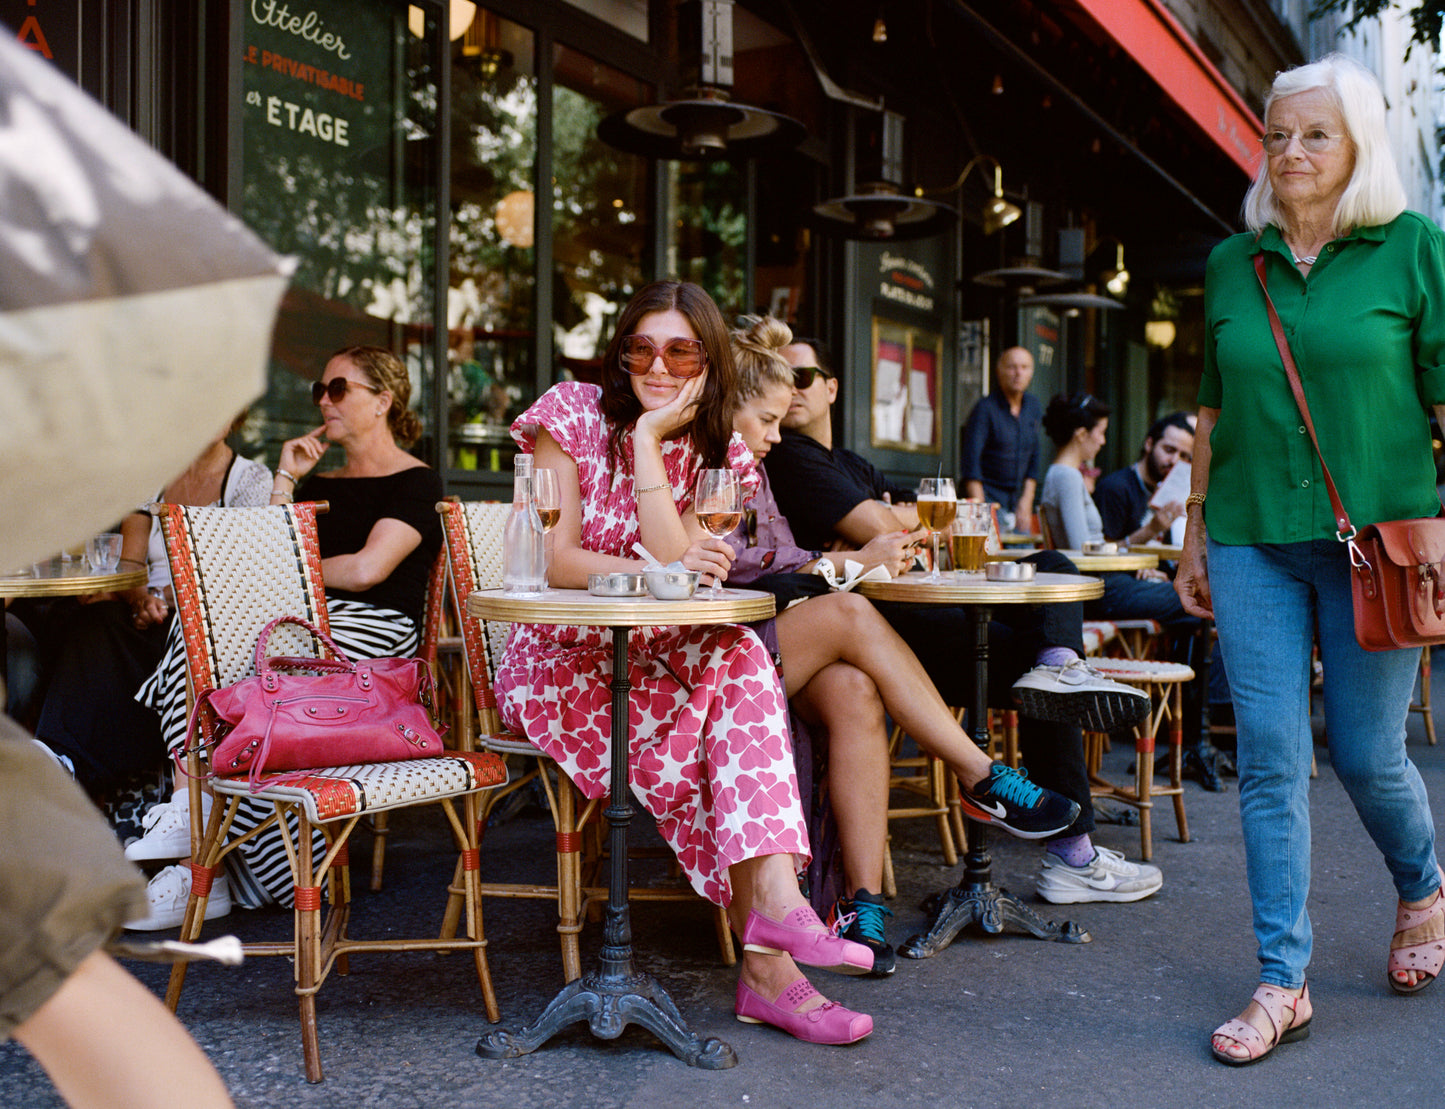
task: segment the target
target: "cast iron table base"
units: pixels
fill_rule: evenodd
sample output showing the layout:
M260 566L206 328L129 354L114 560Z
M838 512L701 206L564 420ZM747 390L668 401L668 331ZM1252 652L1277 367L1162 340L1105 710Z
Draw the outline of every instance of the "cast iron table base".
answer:
M627 830L632 814L629 796L628 642L631 628L614 626L610 757L611 785L607 810L610 856L609 895L599 969L565 986L533 1024L517 1032L499 1030L480 1037L476 1049L478 1056L491 1059L514 1058L534 1051L562 1029L585 1020L595 1037L615 1040L630 1022L647 1028L683 1061L705 1070L735 1067L739 1059L731 1046L717 1038L704 1039L691 1032L665 989L651 976L634 970L628 894Z
M909 938L896 950L904 957L918 959L933 957L952 943L965 926L975 923L987 934L1000 934L1008 924L1016 925L1040 939L1073 944L1091 942L1090 933L1069 921L1059 925L1041 917L1017 898L991 883L991 858L987 851L986 826L968 819L966 827L968 845L962 882L930 897L929 922L924 932ZM974 697L970 712L975 741L984 749L988 748L987 713L988 625L992 615L990 606L972 603L966 608L974 633L975 671Z

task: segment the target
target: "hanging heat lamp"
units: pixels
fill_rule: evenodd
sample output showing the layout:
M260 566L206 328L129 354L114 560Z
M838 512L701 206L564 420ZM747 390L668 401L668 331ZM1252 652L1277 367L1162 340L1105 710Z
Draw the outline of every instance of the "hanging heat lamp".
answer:
M733 0L690 0L678 7L679 24L684 42L681 52L685 64L695 62L697 80L688 98L617 112L598 124L598 138L618 150L651 158L693 160L721 157L746 158L792 149L801 143L806 133L802 124L791 117L731 100L729 93L733 80Z
M953 208L941 203L905 193L896 182L902 175L902 139L904 119L900 114L884 111L880 145L882 179L858 184L855 194L829 200L813 206L814 217L821 230L850 239L865 241L900 241L929 237L940 233L952 225L957 214Z

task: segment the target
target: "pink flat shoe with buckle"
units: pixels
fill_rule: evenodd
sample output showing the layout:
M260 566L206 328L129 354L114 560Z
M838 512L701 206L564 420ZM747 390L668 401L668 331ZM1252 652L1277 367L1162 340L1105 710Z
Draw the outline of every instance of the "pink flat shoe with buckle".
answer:
M786 988L775 1002L769 1002L739 979L734 1013L740 1022L769 1024L806 1042L830 1045L850 1044L867 1037L874 1028L870 1015L854 1012L830 1001L799 1013L798 1007L819 994L806 978L799 978Z
M798 963L851 975L867 974L873 967L873 952L866 946L844 939L828 930L811 907L805 905L794 910L781 922L773 921L754 910L749 913L742 935L744 951L775 955L786 952Z

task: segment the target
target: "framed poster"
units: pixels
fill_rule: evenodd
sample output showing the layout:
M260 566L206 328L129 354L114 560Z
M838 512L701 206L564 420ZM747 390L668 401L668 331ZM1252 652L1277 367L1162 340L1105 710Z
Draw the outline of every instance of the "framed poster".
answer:
M940 450L942 338L938 334L874 316L872 322L871 446L935 454Z

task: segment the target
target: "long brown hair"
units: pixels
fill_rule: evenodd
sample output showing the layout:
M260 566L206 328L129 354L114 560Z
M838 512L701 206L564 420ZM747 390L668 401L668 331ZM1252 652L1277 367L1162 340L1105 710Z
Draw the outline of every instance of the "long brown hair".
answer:
M603 356L601 410L609 422L608 443L609 463L615 467L620 462L622 439L644 410L630 383L630 376L622 366L620 350L623 339L634 333L643 316L675 309L686 318L706 350L707 362L705 382L691 423L676 435L691 433L704 467L713 468L725 466L727 448L732 432L731 419L736 390L736 372L727 329L717 305L701 287L690 282L657 281L638 291L622 311L616 331Z

